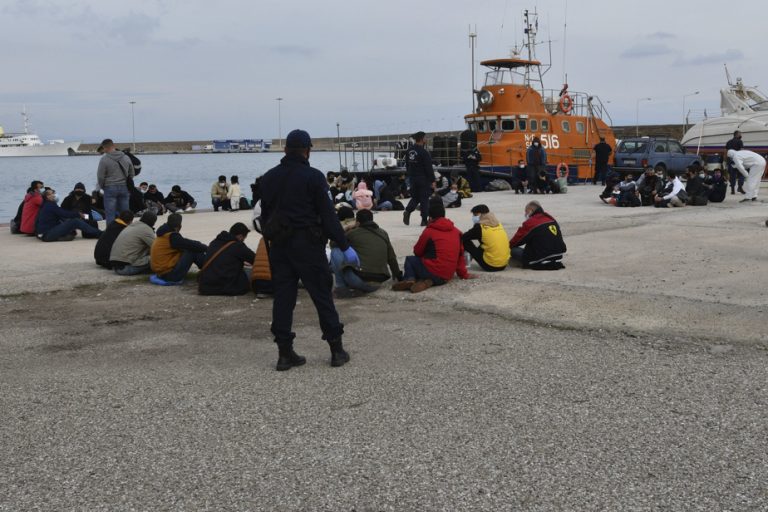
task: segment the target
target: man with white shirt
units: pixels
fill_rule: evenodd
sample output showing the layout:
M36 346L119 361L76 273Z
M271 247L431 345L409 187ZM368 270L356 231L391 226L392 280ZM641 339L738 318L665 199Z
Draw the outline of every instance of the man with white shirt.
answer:
M764 173L766 165L766 160L760 155L752 151L746 150L739 150L729 149L727 155L731 160L735 169L745 178L745 182L743 186L745 193L745 198L739 202L757 201L758 192L759 192L760 181Z
M682 207L686 205L685 201L687 197L684 187L682 183L673 171L668 171L667 174L668 179L661 196L655 196L655 207Z

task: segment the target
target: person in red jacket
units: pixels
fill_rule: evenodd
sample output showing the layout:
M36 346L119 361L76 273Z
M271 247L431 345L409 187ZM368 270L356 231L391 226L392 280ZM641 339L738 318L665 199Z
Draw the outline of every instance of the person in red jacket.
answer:
M560 261L567 250L565 245L560 227L556 220L549 214L543 211L542 207L538 201L530 201L525 208L525 221L517 231L509 243L511 250L511 259L510 263L515 262L519 266L536 270L557 270L565 267Z
M445 218L445 209L441 200L429 203L429 222L414 247L414 255L405 257L404 274L403 280L393 285L392 289L396 291L409 291L416 293L423 291L434 285L441 285L451 280L454 274L458 274L461 279L468 279L476 277L467 272L466 265L461 237L461 233L449 219Z
M35 180L31 184L24 199L21 220L20 232L25 234L34 236L36 234L35 227L36 220L40 209L44 201L43 194L44 190L44 186L41 181Z

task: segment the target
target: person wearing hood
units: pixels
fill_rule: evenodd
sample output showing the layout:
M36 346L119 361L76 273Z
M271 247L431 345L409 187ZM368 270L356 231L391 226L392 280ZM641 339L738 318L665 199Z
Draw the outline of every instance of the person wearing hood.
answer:
M410 291L414 293L419 293L433 286L445 284L456 274L462 279L468 279L476 277L467 272L460 232L449 219L445 218L445 208L440 200L432 200L429 206L429 222L419 238L413 249L414 255L406 257L404 265L404 275L402 280L391 287L395 291Z
M533 270L555 270L565 268L561 261L567 249L563 239L562 231L556 220L549 214L543 211L542 207L538 201L531 201L525 207L525 220L508 244L511 250L511 260L524 268L529 268Z
M217 212L220 208L225 211L230 209L230 203L229 196L230 188L225 175L220 175L217 181L212 184L211 189L211 198L214 211Z
M379 227L373 220L372 211L363 209L356 212L356 227L347 232L347 239L358 255L360 262L359 267L346 262L343 253L338 247L333 247L331 251L331 267L335 275L336 285L334 292L335 297L342 298L353 296L355 290L367 293L375 291L379 288L379 284L389 279L399 279L402 275L395 253L387 232Z
M35 230L39 239L45 242L70 241L75 238L76 230L80 230L84 238L97 238L102 234L101 230L90 225L83 220L81 213L63 209L58 205L55 190L47 189L44 196L44 202L37 217Z
M45 189L43 182L36 180L31 182L31 185L24 198L23 203L20 226L20 232L32 236L36 235L35 228L36 220L44 200L43 196Z
M94 257L96 264L108 269L112 269L113 267L110 261L110 256L114 243L122 231L134 221L134 213L130 210L123 210L115 220L108 224L106 228L102 233L97 242L94 248Z
M171 191L165 199L165 206L167 210L173 213L188 212L193 211L197 205L193 197L185 191L183 191L179 185L173 185Z
M354 201L355 208L359 210L370 210L374 207L373 192L369 190L365 181L361 180L352 196Z
M720 169L715 169L712 175L704 178L704 185L708 191L708 199L710 202L717 203L723 202L727 194L728 184Z
M182 216L176 212L168 216L168 220L157 231L157 235L150 250L150 263L151 269L162 281L177 283L183 281L194 262L201 269L205 260L207 246L198 241L187 239L180 234L182 223Z
M221 231L209 245L206 260L198 276L198 292L202 295L219 295L232 296L246 294L250 289L250 271L244 271L244 266L252 267L255 257L255 253L245 245L244 241L250 231L245 224L239 222L232 225L229 231Z
M146 210L142 215L139 221L131 224L121 231L112 246L109 258L110 263L116 274L126 276L148 273L150 269L150 251L155 239L154 226L158 217L152 210Z
M538 177L542 171L546 173L547 155L538 137L534 137L531 144L527 149L526 154L528 177L528 183L532 189L535 187Z
M97 220L93 217L92 206L92 197L86 193L85 185L80 182L76 183L72 191L61 203L61 207L65 209L81 213L83 214L83 219L94 227L98 227Z
M462 235L463 248L478 264L484 271L491 272L504 270L508 265L510 257L510 249L506 231L486 205L480 204L473 207L471 211L472 215L473 227ZM475 245L475 241L479 241L479 245Z
M761 179L765 171L766 165L766 160L760 155L752 151L746 150L739 150L729 149L727 153L728 157L732 162L734 168L746 179L743 186L745 197L739 202L757 201Z
M101 145L104 153L99 162L97 172L97 179L98 185L104 192L104 206L107 224L111 223L120 211L129 210L130 194L128 187L128 183L135 175L134 167L130 158L122 152L116 149L114 143L111 139L104 139Z

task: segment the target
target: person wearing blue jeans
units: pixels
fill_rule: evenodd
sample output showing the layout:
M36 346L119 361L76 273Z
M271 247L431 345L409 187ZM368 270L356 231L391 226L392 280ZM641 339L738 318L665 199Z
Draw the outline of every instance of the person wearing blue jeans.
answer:
M420 256L407 256L405 259L403 277L402 281L410 281L431 280L434 286L442 285L446 283L445 280L433 274L427 269Z
M347 288L361 291L366 293L370 293L378 290L378 287L371 285L358 276L351 267L349 267L343 251L335 246L331 251L331 267L334 273L337 288Z
M108 225L114 220L119 212L129 209L130 194L128 188L128 182L136 175L131 159L124 153L116 149L112 139L103 139L100 149L104 151L98 165L97 176L98 185L104 192L104 201L105 217Z
M205 264L206 253L200 252L183 251L178 261L173 269L170 272L157 276L166 281L173 282L182 281L185 277L194 263L199 269Z
M97 238L102 234L101 230L92 226L83 220L80 213L63 209L56 204L57 198L55 190L49 189L44 194L44 202L40 210L36 223L36 232L41 240L47 242L70 240L74 238L74 234L76 230L80 230L84 238Z

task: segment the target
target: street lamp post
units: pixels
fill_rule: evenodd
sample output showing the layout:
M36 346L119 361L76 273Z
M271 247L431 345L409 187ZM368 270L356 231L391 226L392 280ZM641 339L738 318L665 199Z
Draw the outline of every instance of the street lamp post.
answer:
M650 101L653 99L649 97L645 97L647 98L641 98L636 101L636 137L639 137L639 108L640 102L645 101Z
M278 132L279 144L279 148L282 149L281 122L281 103L283 100L282 96L275 99L278 103Z
M133 149L132 150L135 154L136 150L135 135L135 123L134 106L137 102L133 100L129 102L131 106L132 128L132 145Z
M687 117L685 107L686 98L692 96L698 95L701 91L695 91L695 92L683 95L683 125L682 136L684 136L686 131L687 123Z
M342 166L341 150L340 129L340 123L338 122L336 123L337 131L337 145L338 149L339 165L339 169L341 172Z

